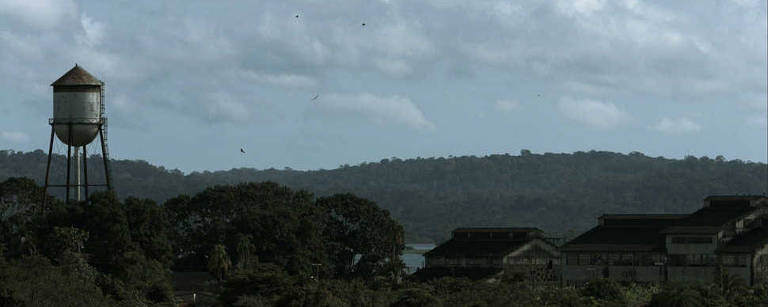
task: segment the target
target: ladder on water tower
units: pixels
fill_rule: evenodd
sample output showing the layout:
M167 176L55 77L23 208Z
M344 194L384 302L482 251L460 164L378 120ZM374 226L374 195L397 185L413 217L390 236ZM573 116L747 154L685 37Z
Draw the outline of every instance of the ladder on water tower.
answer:
M110 178L112 178L111 168L109 165L110 161L109 157L108 136L108 123L107 119L105 115L104 88L104 83L102 82L100 93L100 119L102 123L101 127L103 135L103 141L102 139L104 149L103 158L105 162L105 169L106 175Z

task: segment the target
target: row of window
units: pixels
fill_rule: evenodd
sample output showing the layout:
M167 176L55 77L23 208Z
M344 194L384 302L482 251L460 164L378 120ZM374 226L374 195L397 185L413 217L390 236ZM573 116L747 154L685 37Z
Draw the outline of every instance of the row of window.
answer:
M470 257L462 258L441 258L433 257L429 259L431 263L437 265L458 265L462 264L471 265L498 265L502 264L502 257L478 257L474 258ZM557 259L553 259L548 257L512 257L508 260L508 264L515 265L537 264L541 265L545 264L558 263Z
M714 239L710 236L674 236L676 237L672 237L672 243L677 244L712 244Z
M688 254L684 255L670 255L670 265L675 266L716 266L720 264L729 267L746 267L750 258L746 255L724 255L719 257L721 262L718 262L718 255L708 254Z
M666 261L665 258L662 254L640 254L636 255L631 253L609 253L599 254L595 253L589 254L569 254L566 255L566 264L575 265L606 265L627 266L638 265L647 266Z
M642 254L620 253L599 254L595 253L591 254L572 254L570 253L566 255L566 264L571 265L593 265L636 266L645 266L660 265L666 263L667 257L660 254ZM710 254L686 254L684 255L670 255L668 265L675 266L718 266L721 262L723 266L742 267L746 267L750 258L746 255L723 255L718 258L718 255Z
M440 265L460 265L464 264L469 265L500 265L503 260L499 257L495 257L461 258L443 258L432 257L430 260L431 264Z

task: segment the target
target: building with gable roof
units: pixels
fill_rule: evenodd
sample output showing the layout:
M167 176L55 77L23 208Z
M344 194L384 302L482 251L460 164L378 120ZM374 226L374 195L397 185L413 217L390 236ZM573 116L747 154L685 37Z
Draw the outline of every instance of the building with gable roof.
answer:
M579 284L593 279L606 278L623 281L648 282L683 281L713 281L723 273L743 280L748 285L768 280L768 200L763 196L728 196L707 196L702 208L691 214L604 215L598 218L598 225L562 246L560 250L563 257L562 282L568 285Z
M509 274L516 274L527 279L529 274L539 274L539 279L547 281L557 278L560 262L560 256L556 246L549 239L545 238L542 231L538 228L526 227L470 227L454 229L451 239L439 245L425 254L425 267L419 274L433 277L446 276L459 276L477 279L497 276L504 273Z

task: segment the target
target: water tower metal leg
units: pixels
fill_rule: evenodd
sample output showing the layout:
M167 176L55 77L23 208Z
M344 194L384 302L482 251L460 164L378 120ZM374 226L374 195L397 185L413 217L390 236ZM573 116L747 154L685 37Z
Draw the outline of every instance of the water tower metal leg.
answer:
M84 187L84 191L85 193L84 198L86 202L87 203L89 199L88 188L88 182L87 161L87 150L86 146L88 145L83 145L83 165Z
M103 129L103 125L99 125L99 132L102 150L102 154L104 166L106 182L107 187L109 191L112 191L111 179L109 175L110 173L108 167L108 156L106 152L105 137L104 139Z
M41 213L43 213L47 204L47 190L49 182L49 178L51 161L52 149L54 138L54 132L55 130L53 125L52 125L50 141L49 148L48 158L47 163L45 179L43 191L43 195L42 199L43 203L41 207Z
M66 183L66 204L69 204L70 196L70 190L71 188L70 183L70 179L71 157L71 152L72 146L70 145L72 142L72 125L70 124L68 128L69 128L68 135L68 141L67 148L68 146L67 155L67 160Z

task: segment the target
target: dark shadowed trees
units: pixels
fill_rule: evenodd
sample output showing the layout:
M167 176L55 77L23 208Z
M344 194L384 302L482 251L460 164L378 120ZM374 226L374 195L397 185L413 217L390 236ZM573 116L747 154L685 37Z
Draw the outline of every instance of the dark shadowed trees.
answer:
M380 208L372 201L349 194L338 194L328 197L319 198L316 202L323 211L325 220L324 236L330 256L333 262L336 275L344 277L363 277L368 278L378 275L397 277L403 265L399 257L404 247L403 240L404 235L402 226L392 219L388 211Z

